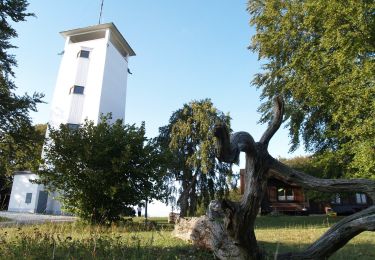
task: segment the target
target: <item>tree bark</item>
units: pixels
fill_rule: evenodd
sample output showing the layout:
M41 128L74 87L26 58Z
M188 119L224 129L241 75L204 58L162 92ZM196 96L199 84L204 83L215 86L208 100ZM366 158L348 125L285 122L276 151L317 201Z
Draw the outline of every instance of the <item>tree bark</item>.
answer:
M238 162L239 152L246 152L246 163L244 177L245 189L241 202L233 202L226 200L219 202L213 201L209 208L209 218L211 225L215 226L216 233L212 235L215 255L220 259L233 259L233 255L238 259L263 259L266 255L258 246L254 231L254 223L265 191L268 178L272 176L276 176L286 181L291 181L299 184L306 188L327 192L361 191L367 193L375 202L375 181L361 179L347 180L337 180L333 179L325 180L314 177L292 169L273 158L267 151L269 142L281 125L283 113L283 102L278 96L274 101L274 117L259 142L255 142L251 135L245 132L237 132L230 136L227 127L223 125L218 125L214 133L217 138L218 147L217 156L220 161L231 163ZM301 253L289 253L276 256L282 259L300 259L307 256L303 259L323 258L327 257L343 246L354 236L365 230L374 231L375 215L373 207L344 219L334 226L315 243ZM221 217L222 221L218 221Z
M183 189L177 201L178 206L179 204L180 210L180 215L181 217L185 217L187 216L188 206L188 198L187 194L186 189L188 185L187 180L183 180L182 183L182 187Z
M196 183L195 181L191 188L188 197L189 195L189 216L194 216L196 214L197 206L197 200L196 187Z
M190 207L189 206L189 196L192 189L193 188L195 188L195 186L197 179L197 174L191 175L193 174L189 171L191 170L186 170L190 172L188 173L191 177L192 178L187 178L187 173L185 172L183 173L185 177L183 178L182 187L183 188L180 196L177 202L177 203L180 207L180 217L186 217Z

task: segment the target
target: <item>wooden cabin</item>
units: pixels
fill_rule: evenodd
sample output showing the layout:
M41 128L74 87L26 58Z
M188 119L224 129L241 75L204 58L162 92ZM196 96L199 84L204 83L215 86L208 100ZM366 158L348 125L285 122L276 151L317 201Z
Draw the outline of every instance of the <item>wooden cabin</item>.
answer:
M292 214L301 215L308 214L309 203L305 195L303 188L293 183L286 183L282 181L275 178L270 178L267 184L267 191L262 201L261 208L261 214L267 214L273 212L279 212L288 214Z
M261 214L267 214L273 212L279 212L289 214L307 214L309 206L308 200L306 199L305 194L303 188L293 183L287 183L281 180L274 178L270 178L267 184L267 191L262 201L261 206ZM240 189L242 195L244 191L244 169L240 169Z
M363 193L357 193L359 192L355 193L348 193L334 194L330 202L330 205L333 211L334 211L339 215L349 215L357 212L367 208L372 205L373 205L373 202L370 197Z
M327 208L330 208L339 215L349 215L369 207L375 203L366 194L358 192L349 193L333 194L330 199L323 199L319 201L310 201L307 197L303 188L297 184L274 178L269 178L267 185L267 190L261 204L261 213L266 214L274 212L278 212L286 214L305 215L310 213L319 214L325 214ZM240 169L240 189L242 195L245 187L244 182L244 169Z

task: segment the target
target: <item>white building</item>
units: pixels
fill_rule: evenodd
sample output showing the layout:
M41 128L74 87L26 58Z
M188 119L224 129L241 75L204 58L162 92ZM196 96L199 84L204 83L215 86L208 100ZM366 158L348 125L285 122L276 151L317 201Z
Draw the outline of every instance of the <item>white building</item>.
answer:
M136 55L132 49L113 23L108 23L66 31L60 33L65 39L65 45L51 106L51 114L49 122L51 127L58 128L60 124L67 124L74 128L79 126L86 118L97 124L101 114L112 113L112 120L125 119L125 112L128 66L128 57ZM60 204L53 198L53 194L47 194L41 185L33 184L28 180L37 178L35 173L22 171L15 173L8 211L13 211L61 214Z

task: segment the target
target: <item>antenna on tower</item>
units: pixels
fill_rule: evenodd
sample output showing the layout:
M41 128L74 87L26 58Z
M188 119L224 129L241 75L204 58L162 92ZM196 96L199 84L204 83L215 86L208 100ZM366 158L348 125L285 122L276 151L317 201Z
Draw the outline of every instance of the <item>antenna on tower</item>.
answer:
M101 4L100 11L99 20L98 24L101 24L102 13L104 0L101 0Z

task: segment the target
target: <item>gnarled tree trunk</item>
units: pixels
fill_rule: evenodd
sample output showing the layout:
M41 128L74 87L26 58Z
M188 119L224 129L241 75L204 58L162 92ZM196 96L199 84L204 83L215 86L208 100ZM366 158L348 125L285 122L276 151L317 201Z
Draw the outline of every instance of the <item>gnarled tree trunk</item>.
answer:
M190 215L194 215L192 213L194 205L192 205L195 201L191 201L195 194L196 185L197 179L197 173L193 173L189 170L185 170L184 174L185 176L188 174L192 177L188 178L186 176L182 182L182 191L177 202L177 203L180 207L180 217L184 217L188 216L188 211ZM190 199L190 204L189 202Z
M208 212L208 216L203 218L206 233L212 241L208 243L210 248L219 259L263 259L267 255L258 246L254 231L254 223L265 191L268 178L273 176L299 184L303 187L326 192L336 192L357 191L366 192L375 202L375 181L360 179L343 180L339 179L320 179L292 169L272 157L267 152L269 141L281 125L283 113L283 103L281 98L276 98L274 104L274 116L272 121L259 142L255 142L250 134L243 132L234 133L231 138L225 125L216 126L215 132L218 142L218 160L230 163L237 162L241 151L246 153L246 162L244 178L245 182L245 189L241 202L234 202L226 200L211 202ZM365 210L357 213L342 220L333 226L320 238L303 252L278 254L274 258L281 259L315 259L326 258L343 246L352 238L363 231L375 231L375 205Z

